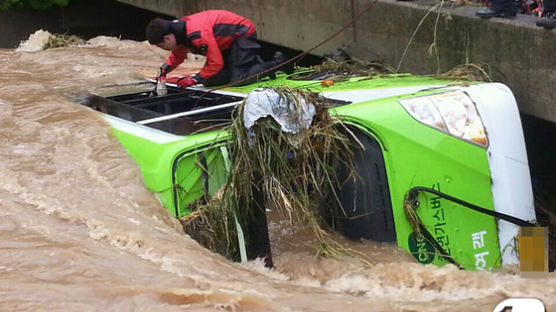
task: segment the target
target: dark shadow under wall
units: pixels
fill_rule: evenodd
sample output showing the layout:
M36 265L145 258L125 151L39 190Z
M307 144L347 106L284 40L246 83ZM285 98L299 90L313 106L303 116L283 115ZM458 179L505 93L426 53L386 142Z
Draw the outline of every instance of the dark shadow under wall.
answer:
M546 189L552 193L556 193L556 188L550 188L550 185L555 186L556 182L556 124L522 113L521 117L527 150L529 164L532 177L532 181L535 188Z
M270 60L273 56L276 51L280 51L284 53L288 58L292 58L297 56L303 53L305 51L293 49L279 45L273 44L268 42L260 41L261 47L259 54L263 60ZM322 63L323 57L312 54L309 54L299 59L294 62L295 66L308 67L317 65Z
M16 48L22 40L27 40L29 35L40 29L54 33L65 33L78 36L87 39L100 35L113 36L141 41L145 39L145 27L152 18L159 17L171 19L174 18L128 5L112 0L72 0L67 7L55 7L44 11L21 8L0 12L0 48Z
M522 113L521 117L525 139L535 201L535 207L537 219L541 225L549 227L549 270L553 272L556 268L556 124L528 115Z

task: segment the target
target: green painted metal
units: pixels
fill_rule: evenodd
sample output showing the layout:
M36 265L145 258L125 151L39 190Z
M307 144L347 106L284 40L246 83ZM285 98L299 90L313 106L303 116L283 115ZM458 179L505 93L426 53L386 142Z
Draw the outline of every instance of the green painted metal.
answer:
M453 137L422 124L411 117L397 101L402 99L443 91L438 89L338 107L330 111L351 125L375 137L382 146L386 168L397 236L398 245L414 255L419 262L441 265L447 263L428 242L415 235L407 220L404 208L404 199L409 189L416 186L430 187L488 209L494 210L491 189L490 174L486 150L476 145ZM145 183L149 189L158 194L165 207L176 217L184 216L190 211L187 206L203 198L206 188L205 179L208 178L208 194L212 196L228 179L229 166L226 145L228 134L222 131L209 132L192 135L171 143L160 144L114 129L114 133L141 167ZM473 235L481 235L485 246L482 250L490 252L485 267L495 268L500 266L500 252L498 246L497 230L495 219L429 194L420 194L417 213L429 232L454 260L466 269L475 269L477 260L473 250ZM258 87L287 86L320 91L330 91L389 88L439 84L446 84L447 81L429 77L417 77L409 75L393 75L383 78L355 78L327 87L321 86L320 81L293 81L282 75L278 79L241 87L228 88L224 90L246 93ZM203 178L203 167L206 173Z
M145 139L117 129L112 129L114 134L140 166L145 184L148 189L158 194L159 198L165 207L176 217L181 217L188 213L185 207L197 198L193 196L186 196L185 201L180 201L181 204L176 204L174 198L178 194L175 190L192 189L199 198L202 194L202 181L196 154L208 150L210 155L213 155L212 149L216 149L226 143L228 136L226 132L216 131L196 134L186 137L182 140L161 144ZM217 161L210 161L211 167L218 166L225 172L224 166ZM176 169L177 177L174 176L174 165L177 161ZM211 188L212 195L217 187L213 184ZM187 168L192 169L191 174L186 174ZM223 175L219 170L213 174ZM219 176L217 181L222 181L223 177ZM184 157L193 161L184 161ZM174 184L175 180L179 180L179 184ZM210 182L217 184L220 182ZM181 196L184 192L179 192ZM216 156L211 156L210 159Z
M261 82L239 87L231 87L222 90L226 91L230 91L242 93L247 93L256 88L265 87L278 87L287 86L297 88L302 88L314 91L344 91L362 89L379 89L418 86L440 84L452 84L455 82L430 76L414 76L410 74L393 74L370 78L369 77L357 78L350 78L340 82L336 82L331 86L321 86L321 80L309 81L302 81L289 79L290 75L277 75L277 79L271 80L265 80Z
M441 91L429 91L407 96L403 96L350 105L337 108L333 112L352 124L369 132L381 143L385 160L396 229L398 245L414 255L420 262L439 264L448 263L438 253L428 254L432 246L425 241L417 242L404 210L404 199L409 189L416 186L430 187L494 211L492 198L488 160L486 150L478 146L450 136L426 126L412 118L396 100L428 94ZM482 251L489 251L486 268L500 267L500 256L495 219L442 199L426 194L420 194L419 199L421 206L416 210L426 228L442 247L465 269L476 269L476 259L473 252L473 234L486 232L483 238L485 247ZM415 246L411 246L412 239Z
M223 155L221 143L204 149L191 152L177 158L175 167L174 178L174 188L177 198L177 217L181 217L186 215L192 211L190 205L198 204L198 200L206 202L228 181L229 171L226 167L226 159L227 155Z

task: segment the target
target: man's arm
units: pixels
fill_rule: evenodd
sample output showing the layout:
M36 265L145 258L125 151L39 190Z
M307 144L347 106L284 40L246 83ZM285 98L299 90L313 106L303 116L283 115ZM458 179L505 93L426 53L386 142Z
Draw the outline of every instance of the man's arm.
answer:
M171 52L165 62L163 63L170 67L169 68L166 73L167 73L173 70L181 64L187 57L188 49L184 47L183 48L179 48Z
M196 77L200 78L200 82L213 76L222 70L224 63L221 52L216 41L216 40L212 34L204 34L202 37L197 39L192 42L196 50L202 54L206 56L206 62L204 66Z

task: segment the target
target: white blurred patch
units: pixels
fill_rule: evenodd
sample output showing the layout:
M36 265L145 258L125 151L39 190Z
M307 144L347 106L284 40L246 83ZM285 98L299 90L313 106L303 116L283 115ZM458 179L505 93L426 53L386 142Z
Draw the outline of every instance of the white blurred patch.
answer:
M19 46L16 50L18 52L35 52L43 50L44 47L48 41L51 35L51 33L47 31L41 29L30 35L29 39L21 42Z
M545 312L546 310L543 304L539 299L533 298L510 298L502 301L494 308L493 312L501 312L509 310L513 312Z

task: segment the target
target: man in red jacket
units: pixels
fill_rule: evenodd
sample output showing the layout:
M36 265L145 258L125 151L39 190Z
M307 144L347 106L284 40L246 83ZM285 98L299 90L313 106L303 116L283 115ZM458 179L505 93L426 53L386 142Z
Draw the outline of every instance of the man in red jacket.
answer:
M189 52L206 56L206 63L199 73L179 79L178 84L182 89L200 83L206 86L221 85L241 80L255 75L282 63L287 60L283 53L277 51L272 60L264 63L258 55L260 46L257 42L256 30L252 22L246 18L225 10L207 10L184 17L179 20L170 21L158 18L151 21L147 26L146 35L149 43L172 52L161 67L157 79L163 77L183 62ZM257 77L241 84L248 84L261 77ZM274 73L267 73L264 75L274 78Z

